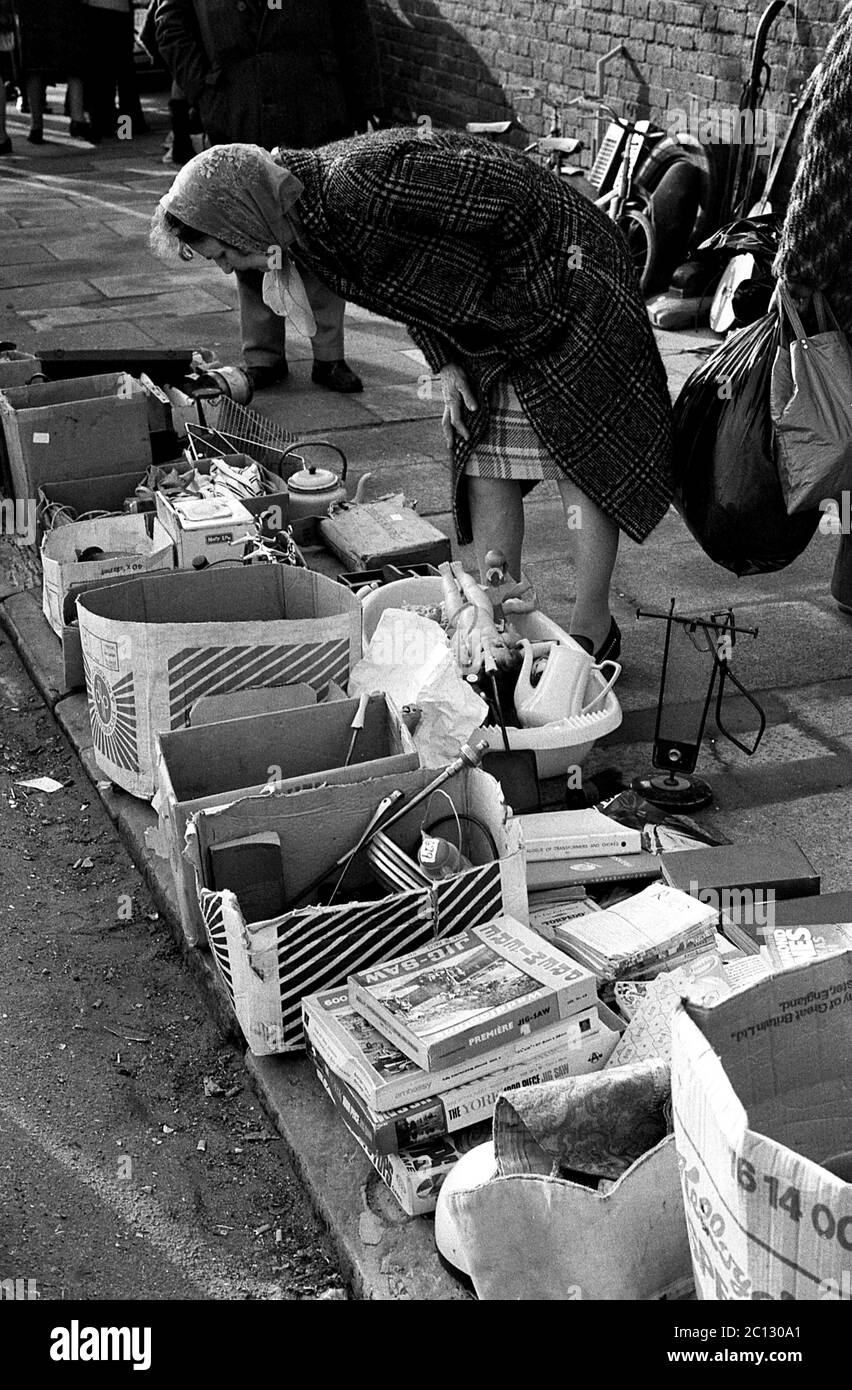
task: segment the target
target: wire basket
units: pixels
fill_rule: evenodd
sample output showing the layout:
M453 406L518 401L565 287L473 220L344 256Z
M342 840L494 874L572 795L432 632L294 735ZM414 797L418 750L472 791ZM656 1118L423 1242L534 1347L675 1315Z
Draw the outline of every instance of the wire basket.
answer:
M260 464L272 467L279 462L286 450L300 438L258 412L235 402L223 395L204 401L202 420L198 425L188 423L187 430L190 446L196 458L218 456L224 452L245 454ZM199 414L202 415L202 407L199 401Z

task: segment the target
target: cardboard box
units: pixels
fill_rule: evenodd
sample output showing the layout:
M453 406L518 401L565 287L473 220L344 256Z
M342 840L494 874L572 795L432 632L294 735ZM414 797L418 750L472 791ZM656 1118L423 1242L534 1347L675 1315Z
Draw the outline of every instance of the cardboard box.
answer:
M428 563L436 566L452 557L450 541L444 534L406 505L401 495L389 500L354 505L334 512L331 517L320 522L320 532L327 547L341 559L348 570L363 570L379 568L386 564L405 565L413 563Z
M399 788L408 797L434 780L435 771L422 769L391 776L244 799L220 810L203 810L191 817L187 845L196 867L200 904L211 946L249 1047L257 1055L298 1050L303 1046L301 999L306 994L343 985L352 972L400 956L438 936L451 935L505 913L527 924L528 912L520 833L495 780L477 769L458 773L444 784L459 813L477 816L493 837L500 857L443 882L376 900L359 900L365 888L374 895L375 883L363 854L356 856L344 880L346 894L356 901L336 901L330 906L299 906L267 921L247 923L235 893L210 891L209 853L213 846L259 835L276 840L287 899L292 902L323 871L332 872L338 859L360 838L382 799ZM409 852L418 844L421 827L444 813L443 797L421 803L387 831L392 839Z
M43 573L43 613L59 637L73 618L76 595L82 588L94 586L99 580L122 575L129 577L156 570L172 570L175 564L174 549L171 538L155 517L149 514L130 514L104 517L57 527L44 537L41 550ZM79 552L95 546L105 551L103 557L81 562L77 557Z
M237 543L243 538L257 533L257 526L254 518L236 497L172 497L158 490L155 495L157 517L174 543L179 568L190 568L195 560L200 558L212 563L222 559L237 560L242 556L242 547Z
M14 496L36 498L39 485L82 477L91 478L132 471L142 472L152 463L145 392L138 382L123 372L66 381L41 383L0 391L0 416L9 476Z
M185 727L192 706L201 695L305 681L323 695L332 680L345 683L360 651L361 610L357 599L332 581L302 568L267 565L150 575L84 594L77 601L96 762L108 778L136 796L151 798L155 789L155 735Z
M852 1049L852 952L844 952L802 967L781 971L709 1009L688 1002L677 1009L672 1026L672 1099L682 1187L698 1297L703 1299L802 1300L848 1297L848 1275L852 1245L852 1188L821 1166L826 1159L852 1148L852 1091L848 1079Z
M19 351L10 350L0 353L0 389L4 390L11 387L23 386L36 374L42 371L40 359L32 354Z
M134 498L136 487L145 479L145 473L138 469L131 472L106 475L101 477L68 479L60 482L43 484L39 489L39 512L50 506L67 508L75 520L93 512L124 514L125 500Z
M349 768L343 767L351 734L350 725L360 702L349 700L227 720L227 724L199 725L159 735L157 769L158 789L155 801L160 819L160 849L169 859L175 881L184 933L192 945L203 935L203 922L198 907L195 874L183 854L188 820L198 811L265 790L290 790L319 781L341 782L410 771L420 765L414 742L394 707L381 694L371 697Z

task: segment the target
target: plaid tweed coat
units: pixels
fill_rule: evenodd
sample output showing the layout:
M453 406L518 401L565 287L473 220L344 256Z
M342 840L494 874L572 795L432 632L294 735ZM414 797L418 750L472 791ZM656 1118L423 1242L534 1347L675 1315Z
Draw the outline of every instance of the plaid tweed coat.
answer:
M778 277L824 290L842 327L852 336L852 181L848 164L852 136L852 2L843 11L826 49L813 95L811 111L802 142L800 159L790 196L774 271Z
M407 128L358 137L315 150L278 150L273 156L301 180L305 188L295 210L306 235L291 250L296 263L307 267L344 298L404 324L434 371L452 360L466 369L481 405L468 421L472 441L456 440L453 451L453 510L460 542L471 538L463 468L473 446L489 428L488 390L501 374L509 374L528 419L561 469L634 540L641 542L665 514L671 497L670 403L665 374L621 234L586 198L521 154L464 134Z

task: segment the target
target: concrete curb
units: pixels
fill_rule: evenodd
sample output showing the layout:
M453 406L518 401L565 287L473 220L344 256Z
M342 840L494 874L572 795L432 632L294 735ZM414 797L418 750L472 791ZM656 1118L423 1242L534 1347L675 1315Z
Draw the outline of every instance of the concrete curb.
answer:
M341 1267L354 1295L359 1299L435 1301L470 1299L467 1289L442 1267L434 1246L432 1221L405 1217L335 1113L305 1057L254 1057L246 1050L243 1060L259 1099L286 1144L291 1159L317 1211L329 1229ZM43 616L34 591L26 590L0 598L0 624L79 759L182 951L183 959L203 991L220 1028L237 1046L246 1047L209 952L187 946L182 930L168 861L154 856L146 845L145 832L158 823L150 805L111 787L98 787L104 779L94 760L86 695L62 692L59 643Z

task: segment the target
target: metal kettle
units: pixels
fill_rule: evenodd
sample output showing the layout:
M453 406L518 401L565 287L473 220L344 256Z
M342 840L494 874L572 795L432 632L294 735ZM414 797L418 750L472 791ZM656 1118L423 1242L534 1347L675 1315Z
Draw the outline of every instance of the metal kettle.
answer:
M291 521L310 516L325 516L332 505L338 505L347 501L347 490L345 484L347 469L347 458L339 447L327 441L311 441L290 446L282 456L279 466L284 473L284 466L288 459L301 463L302 467L287 476L287 489L289 496L289 517ZM309 461L309 451L316 449L331 449L338 455L342 463L342 469L339 475L331 469Z

